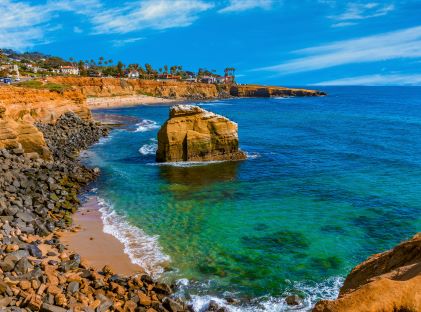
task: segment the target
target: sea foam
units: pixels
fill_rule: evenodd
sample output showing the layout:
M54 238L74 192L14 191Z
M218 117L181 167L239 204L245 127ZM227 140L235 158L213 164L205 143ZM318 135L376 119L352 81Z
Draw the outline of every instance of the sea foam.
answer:
M136 132L145 132L150 131L150 130L159 128L159 126L156 122L152 120L145 119L140 122L136 124L137 128L135 131Z
M100 212L104 227L103 230L105 233L110 234L117 238L124 246L124 252L129 255L131 262L140 266L149 274L155 277L164 272L164 265L170 261L170 257L164 254L158 242L159 236L152 236L146 235L143 230L130 224L124 216L118 214L113 210L111 205L101 198L97 197Z
M210 301L214 301L220 306L224 307L230 312L276 312L297 311L301 312L310 311L319 300L324 299L329 300L336 299L339 293L339 290L344 280L342 277L332 277L320 283L300 282L292 283L291 287L296 292L303 294L304 298L301 304L296 306L290 306L285 303L285 298L293 292L286 292L278 297L266 296L255 298L246 303L241 303L234 305L230 304L224 299L219 297L208 295L191 295L190 303L195 311L203 312L207 310ZM185 279L180 279L177 284L180 290L177 295L184 296L189 287L189 282ZM211 283L202 283L204 294ZM226 297L234 297L230 295Z
M152 138L150 139L151 143L145 144L139 149L140 154L145 155L152 155L156 153L158 147L157 142L158 141L154 138Z

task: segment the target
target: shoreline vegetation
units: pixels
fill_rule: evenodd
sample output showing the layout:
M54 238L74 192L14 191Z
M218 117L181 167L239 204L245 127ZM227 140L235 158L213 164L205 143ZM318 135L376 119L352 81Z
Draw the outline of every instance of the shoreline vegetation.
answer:
M173 290L170 286L153 280L149 275L142 272L128 277L123 275L132 273L128 267L128 272L115 272L109 261L101 269L102 263L88 263L83 254L81 244L89 250L89 244L102 239L100 217L95 208L89 208L90 202L75 215L79 208L78 194L99 175L99 169L87 169L78 161L78 153L96 142L108 133L107 129L91 119L90 108L130 106L128 98L146 100L150 97L161 97L156 101L147 104L168 103L172 101L216 99L220 97L321 96L323 92L309 90L256 86L235 86L233 90L218 89L216 85L210 84L93 78L53 77L40 86L49 84L54 88L46 87L0 87L0 240L1 244L0 261L0 307L18 307L27 311L38 311L62 312L72 309L76 311L174 311L191 311L186 303L171 297ZM387 279L401 268L419 267L421 250L421 240L416 236L412 241L401 244L412 250L408 257L402 256L402 247L397 246L397 252L390 251L372 258L354 269L346 283L353 287L340 295L353 304L351 311L357 311L351 295L360 290L358 301L369 297L370 280L376 278ZM414 284L413 276L399 275L401 283L412 282L412 289L402 289L402 301L390 297L386 304L374 306L382 308L396 307L393 311L415 311L421 307L413 300L420 283ZM334 302L318 304L318 311L347 311L337 308ZM70 233L72 218L82 231ZM206 311L228 311L211 303ZM109 254L120 253L122 247L114 239L115 249ZM77 238L71 240L78 235L86 235L83 242ZM381 269L375 267L376 261L380 261ZM291 305L299 299L290 298ZM93 225L85 223L90 218ZM80 254L72 251L80 249ZM69 250L63 243L69 244Z

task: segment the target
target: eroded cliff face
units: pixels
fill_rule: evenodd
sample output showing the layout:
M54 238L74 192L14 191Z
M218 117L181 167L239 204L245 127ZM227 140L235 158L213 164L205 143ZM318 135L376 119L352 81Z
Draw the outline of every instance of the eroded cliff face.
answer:
M185 105L177 105L170 108L170 117L160 129L158 135L158 148L156 158L158 162L195 161L224 160L238 160L246 158L245 154L239 150L238 131L238 125L224 117L205 110L197 106Z
M299 89L279 87L266 86L252 85L235 85L231 87L230 92L231 95L237 97L277 97L300 96L320 96L327 95L323 92L315 90Z
M389 312L399 312L421 311L421 233L417 233L411 240L403 242L391 250L378 254L372 256L362 263L355 267L347 277L342 288L338 299L331 301L325 300L318 303L313 311L318 312L375 312L380 311Z
M35 122L50 123L55 123L58 118L66 112L72 111L84 119L90 119L91 115L89 110L86 105L85 97L79 91L66 91L62 93L53 92L46 90L30 89L11 86L0 86L0 148L6 148L11 149L22 148L25 153L30 153L34 152L46 159L52 157L42 134L34 125Z
M137 95L142 94L156 97L171 98L204 99L211 99L220 96L220 93L215 85L211 84L182 82L178 81L159 81L151 80L129 79L105 78L79 77L50 77L48 81L68 86L72 86L75 90L81 91L85 96L92 97L103 97L131 95Z

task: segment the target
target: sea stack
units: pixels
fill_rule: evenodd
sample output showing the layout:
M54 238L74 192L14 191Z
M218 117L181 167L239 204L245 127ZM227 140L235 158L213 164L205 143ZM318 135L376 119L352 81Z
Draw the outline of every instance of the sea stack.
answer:
M239 150L238 129L237 124L222 116L205 110L197 106L189 105L176 105L171 107L170 111L169 118L160 129L158 133L158 149L156 155L156 161L162 162L197 161L226 160L241 160L246 158L245 153Z

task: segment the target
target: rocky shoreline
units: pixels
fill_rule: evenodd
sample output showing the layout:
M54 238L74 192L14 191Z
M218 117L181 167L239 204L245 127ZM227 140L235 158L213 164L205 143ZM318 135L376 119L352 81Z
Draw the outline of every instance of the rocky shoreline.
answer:
M99 169L89 169L81 165L77 159L78 152L99 140L108 131L92 121L83 120L73 113L66 113L60 117L55 125L37 123L37 127L43 133L54 160L43 160L35 153L24 153L23 149L18 147L11 150L0 149L0 307L2 311L49 311L53 312L70 311L188 311L187 305L170 297L172 290L170 286L155 281L147 274L125 277L114 274L112 268L107 266L98 271L90 267L88 263L77 254L70 251L61 243L59 231L69 229L72 215L79 207L78 195L82 188L95 179L99 173Z

